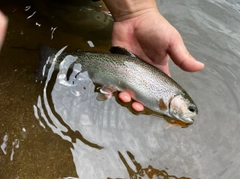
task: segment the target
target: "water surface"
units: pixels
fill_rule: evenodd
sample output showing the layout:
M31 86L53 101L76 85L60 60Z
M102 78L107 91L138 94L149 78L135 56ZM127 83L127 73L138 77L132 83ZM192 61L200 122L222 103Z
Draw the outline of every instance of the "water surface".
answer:
M99 6L88 1L84 4L73 1L69 4L58 4L53 0L50 7L56 7L53 19L43 13L46 8L45 4L36 2L9 3L1 4L1 9L9 16L9 27L4 46L0 55L1 63L0 77L1 113L0 123L1 127L0 178L65 178L69 177L80 178L165 178L207 178L211 179L239 178L239 153L240 140L239 123L240 79L239 63L240 55L239 49L240 43L240 1L212 1L202 0L186 1L157 1L160 11L180 32L187 47L194 57L205 63L205 69L197 73L188 73L180 70L171 63L171 69L172 77L188 91L198 105L199 115L195 118L195 123L187 128L176 127L166 128L169 123L164 119L149 115L134 115L127 107L121 106L114 97L104 102L97 101L94 86L84 73L67 81L57 76L66 73L67 66L58 72L54 72L49 81L41 83L35 83L35 73L38 62L37 44L42 43L59 49L68 44L67 52L79 48L90 51L107 51L110 45L110 39L111 21L94 14L103 10ZM90 21L76 21L72 18L69 25L63 12L71 12L74 17L77 4L84 11L88 11ZM80 71L80 66L75 66L73 74ZM77 22L81 22L87 29L81 28ZM90 40L95 47L89 47ZM94 30L94 21L96 25Z

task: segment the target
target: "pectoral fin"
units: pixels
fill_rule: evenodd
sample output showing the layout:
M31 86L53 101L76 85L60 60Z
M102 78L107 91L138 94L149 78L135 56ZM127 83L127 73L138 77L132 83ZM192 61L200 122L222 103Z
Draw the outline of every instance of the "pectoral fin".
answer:
M111 86L102 86L99 91L99 93L97 97L97 100L102 101L112 97L113 93L116 91L117 91L117 89Z
M110 94L115 93L113 92L117 91L117 89L111 86L102 86L100 89L100 91L101 93L109 95Z
M163 99L161 98L159 101L159 106L160 110L165 111L168 109L168 108Z
M98 101L103 101L107 99L108 99L107 95L100 93L99 92L96 98Z

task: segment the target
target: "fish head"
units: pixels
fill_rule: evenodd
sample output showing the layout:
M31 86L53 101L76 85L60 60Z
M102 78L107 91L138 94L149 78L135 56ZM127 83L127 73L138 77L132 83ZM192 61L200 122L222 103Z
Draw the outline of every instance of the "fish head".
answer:
M169 112L172 117L174 117L179 120L188 123L192 123L194 122L193 117L197 115L198 113L198 109L196 105L195 105L193 101L188 95L179 94L175 96L171 99L169 106Z

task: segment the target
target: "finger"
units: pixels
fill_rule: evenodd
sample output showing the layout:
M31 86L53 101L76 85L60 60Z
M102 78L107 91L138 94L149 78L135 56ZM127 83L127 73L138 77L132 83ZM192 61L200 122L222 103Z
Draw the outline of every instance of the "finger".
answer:
M121 94L120 92L118 96L119 98L122 102L130 102L131 100L131 96L126 92L121 92Z
M131 96L126 92L120 92L118 96L121 101L126 102L130 102L131 100ZM132 105L132 107L135 111L140 112L144 110L144 107L141 103L137 102L133 102Z
M7 19L4 14L0 11L0 49L1 49L5 35L7 26Z
M140 103L138 102L134 102L132 103L132 107L135 111L140 112L142 112L144 110L144 106Z
M174 63L180 67L182 69L186 71L193 72L202 70L204 68L204 64L198 61L193 57L191 55L186 48L181 38L180 39L177 43L176 43L170 46L169 52L168 52L170 56Z

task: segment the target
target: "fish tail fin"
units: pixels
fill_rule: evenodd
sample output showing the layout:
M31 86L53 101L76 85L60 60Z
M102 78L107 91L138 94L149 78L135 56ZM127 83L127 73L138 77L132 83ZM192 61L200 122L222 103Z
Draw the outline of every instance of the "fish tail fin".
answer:
M46 78L48 73L49 68L48 61L47 61L49 57L56 53L56 50L53 49L45 45L41 44L38 45L39 52L39 56L40 60L36 73L36 81L40 81Z

